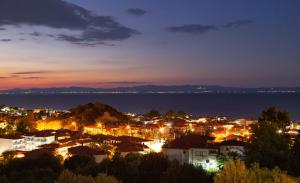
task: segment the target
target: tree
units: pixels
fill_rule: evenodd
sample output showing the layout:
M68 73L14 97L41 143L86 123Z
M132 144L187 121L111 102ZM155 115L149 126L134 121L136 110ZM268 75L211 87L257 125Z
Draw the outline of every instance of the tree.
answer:
M149 111L145 116L150 118L159 117L161 115L159 111L153 109Z
M67 170L64 170L60 175L56 183L120 183L114 177L108 176L104 174L100 174L94 178L90 176L77 175Z
M194 167L194 166L190 164L185 164L181 165L177 162L179 161L175 161L171 163L171 165L162 176L162 183L194 183L205 182L209 182L209 177L204 170L200 167Z
M287 173L282 171L278 168L277 167L271 170L266 168L261 168L257 165L259 164L254 164L249 170L248 174L248 178L253 182L273 183L295 183L297 182L296 179L286 174Z
M3 162L5 163L9 163L10 161L14 159L17 154L15 151L6 151L2 153Z
M78 174L87 175L91 174L92 170L96 167L96 163L94 157L90 156L86 156L76 155L77 156L73 156L65 160L64 165L65 168L73 172L74 173Z
M95 178L95 183L118 183L118 181L115 177L109 176L105 174L98 174Z
M290 162L289 167L289 173L290 173L295 176L300 176L300 132L295 139L294 142L294 143L291 150L292 152L289 157Z
M291 121L290 115L289 113L284 111L280 111L275 107L270 107L262 112L261 116L260 116L258 121L260 122L264 121L271 122L277 125L279 129L285 131L286 127L286 126L290 125Z
M278 166L282 169L287 170L288 166L288 156L290 152L289 146L290 142L290 138L286 135L282 133L278 133L278 129L277 125L271 122L267 121L260 121L252 127L253 134L252 139L250 143L246 144L245 149L246 161L248 165L250 165L256 162L260 164L261 166L271 168Z
M97 120L105 116L105 113L110 114L108 115L115 118L119 121L124 121L128 120L128 117L115 109L112 107L108 105L97 102L95 104L91 103L87 103L89 104L79 106L73 109L71 109L71 113L70 116L74 117L75 120L78 121L84 125L86 125L95 124Z
M276 166L284 170L289 170L289 173L292 173L296 171L298 166L296 162L299 160L296 155L291 152L290 147L291 141L289 137L284 133L288 124L290 124L290 117L288 112L278 111L276 107L272 107L262 112L257 124L253 125L252 130L253 134L252 137L251 142L247 144L245 148L246 160L247 165L251 165L251 164L256 162L260 164L261 166L269 168L273 168ZM295 151L298 151L296 147L298 145L294 146ZM294 144L298 144L297 142Z
M10 180L11 182L24 183L53 183L56 179L57 177L55 173L50 169L37 169L29 170L31 169L28 169L24 170L16 172L11 172L10 176Z
M185 117L186 115L186 113L182 111L178 111L170 110L166 112L164 116L166 118L170 118Z
M292 150L293 154L298 155L300 156L300 131L299 129L298 134L294 141L294 146L293 144Z
M127 164L127 169L129 170L127 175L127 179L122 180L123 183L134 183L138 182L139 173L139 167L141 163L141 158L143 157L139 154L130 153L125 156L126 166Z
M219 174L214 177L214 183L251 183L255 182L260 183L296 183L296 180L292 177L288 176L285 172L282 172L279 168L275 168L271 170L266 168L261 168L257 165L259 164L255 164L250 168L248 169L243 161L237 160L229 160L225 165L223 169Z
M169 167L170 163L167 158L167 157L162 154L158 153L149 153L151 154L147 154L142 157L140 166L139 167L140 173L139 182L147 183L160 182L163 174L167 169Z
M249 179L248 178L248 171L246 165L241 161L240 160L234 161L230 160L232 161L228 161L224 166L223 169L219 174L214 177L214 183L251 183Z
M223 169L223 168L226 163L226 162L230 160L230 157L227 156L223 154L221 154L217 156L217 165L219 169Z
M6 176L4 175L0 175L0 182L3 183L10 183Z
M28 122L27 123L24 119L20 119L22 120L17 124L17 128L16 131L20 133L24 133L30 130L28 129L30 128Z
M42 155L33 159L24 158L20 159L14 159L5 164L2 171L7 177L11 182L22 183L53 183L57 178L60 173L61 169L60 161L53 156L49 155Z
M112 158L111 160L109 159L103 160L97 167L98 172L103 172L107 173L107 174L115 177L123 183L134 183L138 182L139 172L139 166L141 162L141 155L137 154L128 154L124 157L121 156L120 153L116 153Z

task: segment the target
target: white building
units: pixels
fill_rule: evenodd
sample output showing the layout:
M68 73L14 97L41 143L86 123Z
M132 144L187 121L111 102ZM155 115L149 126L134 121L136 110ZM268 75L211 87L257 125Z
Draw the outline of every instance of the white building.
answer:
M224 141L220 143L220 153L226 155L227 157L230 153L234 153L242 157L243 155L244 157L245 150L244 148L245 144L244 142L235 140L227 140L229 141Z
M23 149L25 148L25 142L24 137L18 136L11 136L5 135L7 136L0 136L0 154L1 154L6 151L13 151Z
M11 108L9 107L3 107L1 110L1 112L6 113L10 112L11 110Z
M46 144L50 144L54 142L55 140L55 136L56 135L47 133L41 132L36 132L38 133L24 135L22 136L12 135L8 135L0 136L0 154L6 151L16 150L25 151L29 151L34 150L39 148L39 146Z
M53 134L45 132L41 131L43 132L40 132L24 135L24 139L26 144L26 148L25 149L26 151L30 151L36 149L40 146L42 145L49 144L53 143L55 140L55 134Z
M169 160L176 160L180 163L182 164L187 163L192 164L196 166L200 166L200 165L205 169L209 171L217 171L218 169L217 164L218 148L214 147L212 143L209 141L212 140L206 137L198 135L188 135L177 139L163 146L163 151L162 149L163 154L167 156Z

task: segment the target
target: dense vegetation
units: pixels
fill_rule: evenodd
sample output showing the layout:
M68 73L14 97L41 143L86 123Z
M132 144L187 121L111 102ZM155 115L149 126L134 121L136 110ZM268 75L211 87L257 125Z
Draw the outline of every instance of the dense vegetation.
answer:
M120 182L125 183L151 183L155 182L170 183L187 183L212 182L212 176L208 174L200 167L195 167L191 165L180 165L177 161L171 162L162 154L152 153L147 155L133 154L129 154L124 157L117 154L111 159L106 159L99 164L95 163L94 158L89 156L74 156L68 159L62 164L61 163L59 158L48 155L43 155L35 159L17 159L11 160L4 164L0 168L0 183L53 183L57 180L57 183L83 183L87 182L92 183L116 183Z
M278 167L282 170L286 171L291 175L299 177L300 175L300 155L299 151L300 147L300 134L295 138L293 143L292 139L285 133L286 129L284 126L289 125L290 119L289 113L280 111L273 107L263 111L259 119L257 124L253 125L252 129L253 131L251 142L246 145L246 164L249 166L254 163L258 163L260 166L265 167L271 169Z
M97 102L98 103L89 103L85 105L81 105L75 108L71 109L71 112L70 117L76 118L75 119L75 120L85 125L94 124L97 120L116 121L124 121L128 120L127 116L126 116L120 112L119 112L114 108L108 105Z
M232 161L232 160L228 162L227 162L224 167L222 171L217 175L214 178L214 183L294 183L298 182L294 178L287 175L286 172L282 172L279 168L269 169L265 168L261 168L258 164L253 164L251 167L247 168L243 161L238 160Z

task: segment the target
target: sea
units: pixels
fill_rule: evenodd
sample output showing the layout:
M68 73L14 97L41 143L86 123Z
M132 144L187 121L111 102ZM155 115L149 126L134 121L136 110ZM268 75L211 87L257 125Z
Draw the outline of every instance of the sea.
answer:
M300 93L278 93L234 94L216 94L208 93L206 94L31 94L9 95L0 95L0 104L19 107L24 107L29 109L36 108L46 108L59 109L61 110L73 108L77 106L91 102L101 102L112 106L120 111L141 114L145 113L152 109L155 109L163 113L169 110L173 110L182 111L192 115L215 116L226 116L236 118L257 118L263 110L271 106L275 106L281 110L290 112L292 119L296 121L300 121Z

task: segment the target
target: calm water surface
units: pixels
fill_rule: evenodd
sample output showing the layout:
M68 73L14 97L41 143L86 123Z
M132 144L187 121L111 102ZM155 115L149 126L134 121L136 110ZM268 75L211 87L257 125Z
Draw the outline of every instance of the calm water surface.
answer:
M281 109L289 111L291 114L293 119L300 120L300 94L60 94L58 95L0 95L0 104L4 104L12 106L20 106L28 108L43 107L47 107L57 109L68 109L76 106L82 104L99 101L110 105L124 112L144 113L152 109L156 109L162 112L172 109L177 110L184 111L191 114L204 115L224 115L234 117L257 117L264 108L271 106L276 106Z

